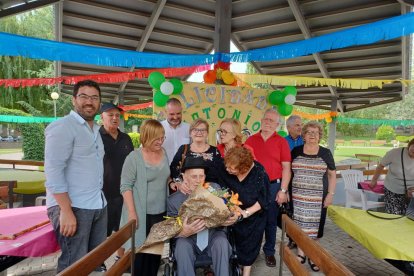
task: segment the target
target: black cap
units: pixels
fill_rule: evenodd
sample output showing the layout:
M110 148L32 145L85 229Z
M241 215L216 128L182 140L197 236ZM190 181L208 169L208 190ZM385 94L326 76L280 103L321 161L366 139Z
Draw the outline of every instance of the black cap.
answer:
M108 103L103 103L100 109L100 113L102 113L111 109L117 109L122 112L123 110L123 109L110 102Z
M204 169L205 173L206 171L207 173L208 167L206 163L202 157L187 157L184 159L184 163L181 169L183 173L184 172L188 169L195 169L197 168Z

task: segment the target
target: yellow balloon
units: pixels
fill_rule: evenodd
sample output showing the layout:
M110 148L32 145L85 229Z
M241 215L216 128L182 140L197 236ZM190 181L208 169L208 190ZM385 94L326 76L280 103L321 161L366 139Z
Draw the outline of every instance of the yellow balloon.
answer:
M331 123L332 122L332 118L331 117L327 117L326 119L325 117L325 121L328 123Z
M224 70L222 73L222 79L225 84L229 85L233 83L235 79L233 74L228 70Z

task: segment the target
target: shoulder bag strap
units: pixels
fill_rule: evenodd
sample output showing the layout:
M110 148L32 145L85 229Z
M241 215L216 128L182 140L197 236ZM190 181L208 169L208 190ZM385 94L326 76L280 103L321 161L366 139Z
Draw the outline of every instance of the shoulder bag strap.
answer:
M404 148L402 148L401 155L401 160L402 168L403 178L405 190L406 195L408 194L408 190L407 187L405 174L404 163L403 158Z

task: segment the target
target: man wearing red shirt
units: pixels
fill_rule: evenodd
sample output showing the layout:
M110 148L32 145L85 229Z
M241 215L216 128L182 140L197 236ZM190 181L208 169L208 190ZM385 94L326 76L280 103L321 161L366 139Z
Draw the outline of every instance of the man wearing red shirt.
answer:
M287 191L291 176L291 156L288 142L282 137L275 132L279 124L280 116L276 110L272 109L267 109L261 121L261 130L247 139L245 143L253 148L256 159L263 165L270 179L270 187L269 187L271 203L267 211L267 219L265 231L265 242L263 249L266 256L266 265L270 267L276 266L275 251L277 223L277 218L279 210L279 205L288 201Z

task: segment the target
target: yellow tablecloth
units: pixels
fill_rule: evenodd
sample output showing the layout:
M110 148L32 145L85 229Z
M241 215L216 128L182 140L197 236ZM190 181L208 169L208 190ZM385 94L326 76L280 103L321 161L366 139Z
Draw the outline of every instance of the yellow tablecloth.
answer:
M414 222L406 217L394 220L385 220L374 217L368 214L364 210L348 208L336 206L329 206L328 211L328 215L335 223L356 240L370 251L372 255L379 259L389 259L410 261L414 261ZM382 216L395 217L395 215L390 215L382 213L374 213Z

